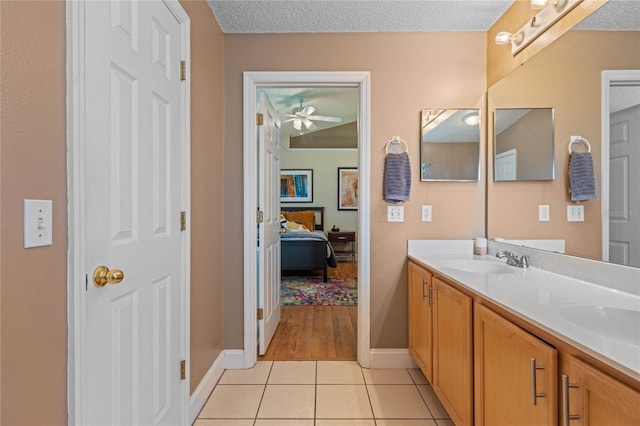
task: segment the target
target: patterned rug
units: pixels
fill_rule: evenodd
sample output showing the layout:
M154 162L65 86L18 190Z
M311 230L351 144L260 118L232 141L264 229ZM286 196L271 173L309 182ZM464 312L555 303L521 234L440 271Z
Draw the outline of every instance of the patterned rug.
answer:
M357 305L357 281L351 278L344 278L338 277L330 278L326 283L322 281L322 277L308 276L283 276L281 283L281 306L288 306L313 305L329 305L338 306Z

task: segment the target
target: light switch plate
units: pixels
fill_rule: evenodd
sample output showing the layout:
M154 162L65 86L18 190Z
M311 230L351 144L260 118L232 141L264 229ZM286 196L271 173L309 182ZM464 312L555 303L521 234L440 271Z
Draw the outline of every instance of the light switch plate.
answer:
M421 216L422 222L431 222L432 220L432 206L430 205L422 205L421 210Z
M390 222L403 222L404 220L404 206L388 206L388 214L387 221Z
M40 200L24 199L24 248L28 248L52 245L52 200Z
M567 208L567 221L570 222L581 222L585 220L584 217L584 206L582 205L568 205Z

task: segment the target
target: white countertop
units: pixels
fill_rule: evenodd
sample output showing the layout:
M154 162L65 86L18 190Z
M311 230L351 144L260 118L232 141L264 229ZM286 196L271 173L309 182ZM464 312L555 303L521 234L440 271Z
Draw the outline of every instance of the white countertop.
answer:
M532 267L526 269L508 266L512 271L501 274L480 274L451 268L446 265L455 259L484 261L506 265L503 261L491 256L475 256L467 254L441 255L414 253L409 252L409 257L418 263L437 271L470 291L479 295L522 319L564 341L636 380L640 380L640 321L620 321L626 325L612 327L603 317L605 313L597 307L616 308L632 311L632 317L637 318L634 313L640 311L640 296ZM579 319L570 319L571 312L579 314Z

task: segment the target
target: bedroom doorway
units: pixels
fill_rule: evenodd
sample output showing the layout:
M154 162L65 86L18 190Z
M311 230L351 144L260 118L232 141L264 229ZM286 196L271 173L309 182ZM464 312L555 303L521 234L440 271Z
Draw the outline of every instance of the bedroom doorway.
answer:
M261 360L357 360L357 259L356 254L358 215L358 113L359 89L355 87L296 86L292 87L271 87L258 89L260 96L267 96L281 118L280 135L280 215L282 219L281 236L281 284L278 289L281 317L281 321L266 352L260 349Z
M333 184L318 180L321 175L313 169L316 180L311 183L317 190L310 187L312 194L302 194L308 196L300 206L330 208L335 214L329 213L321 220L328 219L321 227L328 235L332 228L340 227L337 213L348 213L338 209L338 182L340 169L357 172L357 185L358 205L349 212L356 219L348 231L358 236L357 241L349 242L352 252L346 261L338 262L335 268L328 268L328 280L356 279L357 305L339 314L340 318L325 315L321 322L342 322L358 325L350 344L354 348L360 365L368 368L369 360L369 245L369 143L369 72L246 72L244 76L244 169L245 173L244 190L245 212L245 336L244 367L252 367L257 359L256 347L258 324L255 319L255 306L260 290L258 285L261 266L257 260L255 245L257 234L254 215L247 214L258 209L257 183L263 171L256 172L257 154L254 142L257 136L255 121L257 92L289 88L305 88L307 99L316 91L334 88L351 90L355 94L357 101L354 124L357 128L357 144L352 153L354 160L352 164L335 165ZM282 131L286 131L284 125L305 130L309 121L319 122L317 115L332 121L337 115L317 108L307 108L306 102L298 96L295 100L298 108L291 107L290 117L284 117ZM305 315L292 314L282 318L280 329L285 329L296 323L303 327L308 326L310 311ZM319 201L318 194L330 186L334 187L331 202ZM316 167L285 169L303 173L307 179L313 179L307 171ZM341 335L335 340L339 352L347 345L342 342L349 337ZM318 157L319 153L311 149L302 154L308 157ZM319 306L317 310L332 311L331 307ZM308 117L302 117L295 112L304 112ZM344 249L338 240L339 252ZM318 342L317 347L327 343ZM310 270L312 279L317 279ZM289 166L284 163L281 169ZM284 203L289 206L298 204Z

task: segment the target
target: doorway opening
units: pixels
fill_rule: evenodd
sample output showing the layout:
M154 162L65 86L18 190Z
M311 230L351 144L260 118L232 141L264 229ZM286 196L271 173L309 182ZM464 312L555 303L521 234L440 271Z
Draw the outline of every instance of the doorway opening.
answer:
M256 320L256 308L258 304L260 275L263 271L256 255L256 241L258 241L258 229L255 225L255 213L258 208L258 180L262 173L256 165L257 161L256 143L258 134L255 117L257 113L257 92L282 88L349 88L356 89L357 99L357 161L356 165L358 180L358 199L357 218L352 232L358 235L357 243L353 249L353 260L350 264L357 278L357 289L358 301L356 309L357 333L357 360L363 367L368 367L370 346L369 331L369 207L370 153L369 147L370 135L370 115L369 72L245 72L244 77L244 212L244 262L245 266L244 289L244 367L248 368L254 365L257 360L256 343L258 339L258 324ZM333 117L332 113L319 111L309 114L325 117ZM336 197L332 209L337 210L337 188L334 193ZM325 223L328 232L336 224ZM292 108L291 115L296 115ZM299 110L306 108L304 104Z
M280 322L266 348L259 345L260 360L357 360L357 304L358 264L357 260L358 190L358 111L359 87L296 86L259 88L260 96L266 96L279 117L279 204L281 252L280 259L281 273L278 302L281 314Z

